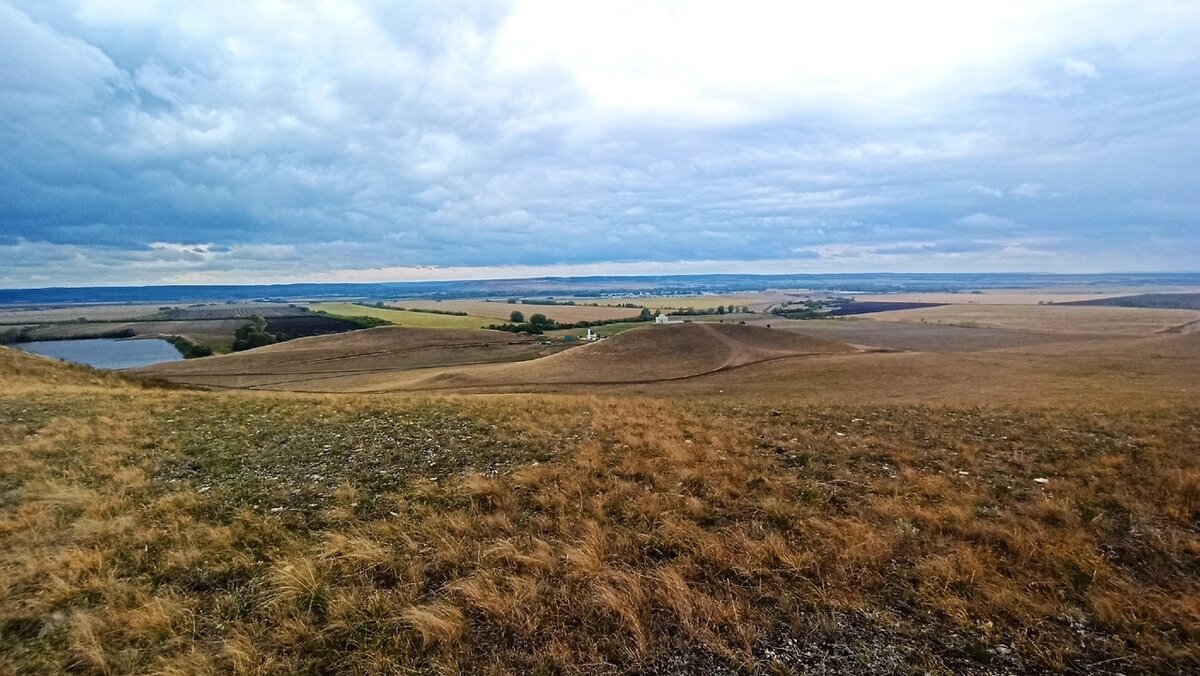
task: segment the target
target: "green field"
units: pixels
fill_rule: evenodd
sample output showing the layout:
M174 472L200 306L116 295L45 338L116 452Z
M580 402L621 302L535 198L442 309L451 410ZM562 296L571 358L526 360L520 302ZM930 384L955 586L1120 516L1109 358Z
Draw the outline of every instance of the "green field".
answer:
M313 311L324 311L331 315L347 317L360 316L368 316L383 319L397 325L421 328L484 328L489 325L499 323L496 319L472 316L445 315L441 314L379 308L348 303L318 303L310 306Z

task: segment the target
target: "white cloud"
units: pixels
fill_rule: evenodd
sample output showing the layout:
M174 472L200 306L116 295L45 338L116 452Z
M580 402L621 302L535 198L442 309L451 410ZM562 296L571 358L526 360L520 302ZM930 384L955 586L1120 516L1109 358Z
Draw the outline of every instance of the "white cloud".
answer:
M1070 58L1063 60L1063 70L1068 75L1076 77L1081 77L1090 79L1098 77L1098 71L1094 65L1086 61Z
M1016 186L1009 191L1010 195L1017 198L1032 198L1042 196L1046 190L1046 186L1040 183L1032 182L1025 182Z
M1023 227L1018 223L1008 218L977 212L960 218L955 221L956 223L973 228L990 229L1015 229Z

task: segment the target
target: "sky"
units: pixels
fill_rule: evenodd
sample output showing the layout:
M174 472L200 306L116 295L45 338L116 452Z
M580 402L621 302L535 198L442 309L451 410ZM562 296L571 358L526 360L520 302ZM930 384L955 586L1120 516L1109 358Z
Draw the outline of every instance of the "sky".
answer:
M1171 0L728 2L525 1L501 2L0 0L0 287L133 284L455 279L580 274L1037 271L1200 271L1200 2Z

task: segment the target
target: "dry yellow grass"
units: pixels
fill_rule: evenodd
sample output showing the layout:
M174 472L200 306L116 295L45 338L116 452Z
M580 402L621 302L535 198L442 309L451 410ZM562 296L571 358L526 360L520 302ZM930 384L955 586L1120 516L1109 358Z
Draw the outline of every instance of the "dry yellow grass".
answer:
M219 393L158 390L0 349L0 377L22 385L0 393L0 671L21 673L392 672L507 673L715 672L972 673L1112 670L1185 674L1200 669L1200 537L1200 410L1193 405L1141 408L1122 402L1073 408L795 405L779 401L540 396L428 398Z
M347 333L298 339L244 352L201 359L169 362L142 369L142 373L171 379L177 382L204 386L253 388L258 387L301 388L314 385L322 388L326 382L344 377L363 378L372 374L442 366L532 359L548 351L535 337L504 332L473 329L436 329L387 326Z
M859 302L907 302L984 305L1033 305L1093 300L1123 295L1122 291L1090 293L1063 291L1052 289L1029 289L1016 291L1002 290L986 290L970 293L953 293L921 292L881 294L853 294L853 298Z
M949 306L871 313L863 317L876 321L915 322L938 323L970 327L1015 329L1070 333L1091 333L1099 335L1148 335L1200 320L1200 311L1084 306L1031 305L947 305Z
M626 303L635 303L653 310L693 308L698 310L715 308L719 306L734 305L738 307L747 306L758 311L771 305L793 299L784 293L736 293L721 295L671 296L651 297L637 297L602 299L595 301L604 304L618 305Z
M84 318L93 321L115 321L130 320L155 315L158 310L158 306L146 304L140 305L85 305L38 309L0 309L0 324L63 322Z
M400 299L390 304L406 308L421 308L448 311L465 312L472 315L491 319L488 323L501 323L508 322L513 311L519 311L528 319L532 314L540 313L555 321L566 323L630 318L638 315L639 311L635 309L604 307L595 307L588 305L546 305L518 303L510 304L504 301L470 300L458 300L436 301L409 299ZM592 302L581 300L580 303Z
M930 292L919 292L876 294L853 294L855 300L863 302L915 302L957 304L1002 305L1032 305L1092 300L1154 292L1165 292L1194 293L1199 290L1195 287L1130 287L1080 288L1062 287L1018 289L983 289L971 292L950 293Z

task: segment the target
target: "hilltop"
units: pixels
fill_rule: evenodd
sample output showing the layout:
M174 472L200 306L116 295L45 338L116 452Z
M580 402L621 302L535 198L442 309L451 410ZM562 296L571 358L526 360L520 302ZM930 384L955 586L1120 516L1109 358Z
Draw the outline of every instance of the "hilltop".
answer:
M961 353L876 352L773 328L712 324L651 327L530 361L412 368L417 373L532 371L537 378L610 378L579 393L456 396L317 394L169 389L130 374L106 373L0 348L0 671L17 673L392 672L491 673L889 673L1000 674L1054 671L1192 672L1200 669L1200 538L1200 407L1172 388L1194 385L1195 331L1091 343L1062 342ZM323 377L340 362L452 360L493 350L528 356L545 347L539 341L494 331L433 333L389 328L311 339L173 365L177 370L269 366L272 378ZM986 393L1006 392L1036 405L965 405L969 388L987 379ZM1113 391L1106 363L1160 372ZM683 396L684 388L738 385L757 395ZM867 403L835 403L866 381L878 389ZM1099 394L1061 399L1090 381ZM668 387L656 397L638 396L631 388ZM778 397L785 384L814 398ZM888 404L893 388L903 388L910 400ZM878 369L848 380L869 358ZM663 379L649 385L625 382L646 375Z

